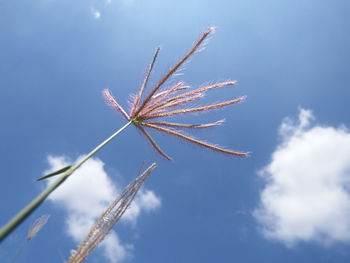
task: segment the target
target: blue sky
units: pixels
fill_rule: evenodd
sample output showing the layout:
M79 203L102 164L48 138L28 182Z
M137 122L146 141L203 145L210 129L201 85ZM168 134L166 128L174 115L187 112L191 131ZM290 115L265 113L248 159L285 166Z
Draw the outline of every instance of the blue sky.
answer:
M30 1L0 1L0 121L2 180L0 224L3 224L46 186L45 182L35 182L36 178L48 171L75 160L89 151L123 125L126 121L105 103L101 94L103 89L109 88L124 107L130 94L137 92L155 48L160 45L162 49L151 81L152 85L186 52L208 26L215 25L217 29L203 52L196 54L186 66L184 74L171 81L182 80L194 87L230 79L239 81L236 86L213 91L204 99L203 104L247 95L246 102L213 112L183 117L185 122L207 122L225 118L225 124L220 127L193 132L194 136L232 149L252 152L248 158L235 158L213 152L162 134L152 133L164 150L174 158L173 162L166 161L154 151L134 127L130 127L99 153L68 182L0 245L0 262L11 262L24 241L29 227L42 214L51 214L50 220L34 239L27 243L15 262L62 262L67 259L88 226L113 196L136 176L143 161L149 164L155 161L159 166L146 183L134 206L116 228L107 243L94 251L87 262L282 262L348 262L350 258L350 187L350 120L348 106L350 76L349 72L350 44L348 11L350 6L347 0L328 1L304 0L286 1L268 0L206 1L114 0L96 1L38 0Z

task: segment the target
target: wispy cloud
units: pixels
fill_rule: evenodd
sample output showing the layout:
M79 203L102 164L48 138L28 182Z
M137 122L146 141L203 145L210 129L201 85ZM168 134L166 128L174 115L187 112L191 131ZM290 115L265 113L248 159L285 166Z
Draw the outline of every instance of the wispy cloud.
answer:
M100 19L101 17L101 12L100 11L93 7L91 8L91 12L94 18L96 19Z
M300 109L298 122L294 122L288 118L283 121L280 130L282 140L272 155L271 162L260 171L266 183L262 193L259 207L255 209L254 214L259 223L265 237L279 241L290 247L300 241L314 241L325 245L329 245L336 242L350 242L350 236L350 132L344 127L330 127L317 125L311 126L311 120L315 118L310 110Z
M120 186L114 183L104 170L104 165L102 161L95 158L88 161L72 176L54 192L50 195L49 200L66 211L66 232L75 242L79 243L85 237L96 220L104 210L120 191ZM152 190L141 190L135 199L130 208L125 214L124 221L135 225L142 211L148 212L160 208L161 202ZM116 232L111 233L102 244L104 255L110 262L115 263L120 262L132 256L133 245L121 242ZM56 170L69 164L67 157L60 157L48 156L49 170L44 173Z

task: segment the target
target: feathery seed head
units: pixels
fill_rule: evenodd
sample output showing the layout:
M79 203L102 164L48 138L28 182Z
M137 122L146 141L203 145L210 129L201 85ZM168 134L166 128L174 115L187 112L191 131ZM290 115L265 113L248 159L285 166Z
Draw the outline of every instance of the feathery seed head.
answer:
M248 153L234 151L222 148L212 144L207 143L181 133L178 129L204 128L216 126L221 124L223 120L205 124L190 124L174 123L159 121L151 121L149 120L181 114L212 110L230 105L236 103L242 102L246 97L240 97L219 103L199 107L181 108L177 108L179 107L202 98L208 90L234 85L237 81L229 81L217 83L205 86L192 90L186 91L176 95L176 93L189 89L183 82L179 82L172 86L164 89L161 92L160 89L170 77L175 74L179 69L189 58L193 54L203 48L204 43L208 36L215 31L215 27L209 27L189 51L166 73L145 98L143 98L143 93L147 87L148 81L153 69L160 50L158 46L147 70L142 84L137 94L132 97L131 109L129 114L121 107L108 90L104 90L103 94L108 104L118 110L126 119L130 121L142 132L152 145L154 149L167 159L172 160L169 156L163 152L151 136L144 128L145 127L169 134L191 142L204 147L220 152L238 156L246 156Z

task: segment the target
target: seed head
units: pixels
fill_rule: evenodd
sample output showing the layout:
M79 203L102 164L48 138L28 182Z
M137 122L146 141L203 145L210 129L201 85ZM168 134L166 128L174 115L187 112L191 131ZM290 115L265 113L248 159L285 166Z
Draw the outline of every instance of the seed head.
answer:
M237 81L229 81L217 83L205 86L192 90L187 91L188 87L183 82L179 82L170 87L160 90L169 78L176 73L179 69L189 58L193 54L203 48L204 43L208 36L214 32L215 27L209 27L201 36L191 49L166 73L145 98L143 96L160 50L158 47L146 72L145 77L139 90L133 98L129 114L125 111L107 89L102 92L108 104L119 111L127 120L132 122L145 136L149 141L155 150L167 159L172 160L158 145L155 141L145 129L145 127L172 135L212 150L237 156L246 156L248 153L229 150L217 146L194 138L186 135L179 131L183 129L206 128L216 126L221 124L223 120L218 121L205 124L189 124L175 123L153 120L170 116L198 112L213 110L243 101L245 97L239 97L219 103L197 107L187 107L188 103L198 100L203 97L208 90L235 85ZM177 94L182 91L183 93Z

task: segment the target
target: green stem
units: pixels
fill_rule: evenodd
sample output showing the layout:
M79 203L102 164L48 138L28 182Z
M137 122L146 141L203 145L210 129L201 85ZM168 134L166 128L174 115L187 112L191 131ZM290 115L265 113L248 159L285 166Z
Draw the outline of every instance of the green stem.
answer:
M60 185L76 170L91 157L108 143L116 136L126 128L133 122L130 121L113 134L75 164L63 174L63 175L50 185L24 208L5 225L0 229L0 242L11 232L23 221L45 200L48 195L52 192Z

